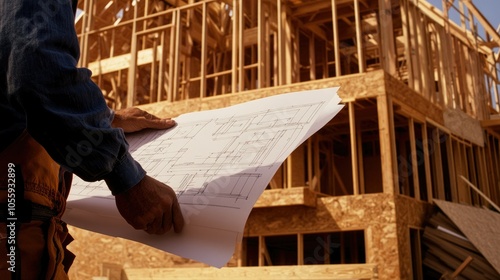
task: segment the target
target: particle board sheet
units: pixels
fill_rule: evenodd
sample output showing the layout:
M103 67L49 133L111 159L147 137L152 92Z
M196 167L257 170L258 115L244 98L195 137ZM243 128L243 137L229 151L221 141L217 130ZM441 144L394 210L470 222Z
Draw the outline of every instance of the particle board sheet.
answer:
M426 222L430 217L433 212L433 207L430 203L423 201L417 200L413 198L403 195L395 195L397 221L400 226L406 231L408 226L417 228L421 228Z
M317 199L317 203L316 207L297 206L256 208L253 209L246 224L245 232L245 236L272 235L277 235L301 232L323 232L347 230L355 230L364 229L370 226L374 226L381 231L382 244L389 242L383 238L391 239L395 242L396 230L395 232L396 222L394 204L392 196L380 193L378 194L369 194L354 196L322 197ZM391 227L391 234L386 237L382 237L387 231L387 227Z
M441 109L438 106L427 99L422 95L411 89L405 84L397 79L389 75L385 75L385 86L387 93L393 97L396 102L408 105L413 110L417 112L421 115L425 116L440 124L444 124L443 113Z
M68 226L70 233L75 240L69 244L68 249L76 255L75 260L69 271L69 279L74 280L88 280L105 274L101 274L103 263L112 263L123 267L146 268L150 268L194 266L204 266L203 264L192 260L180 257L140 243L100 234L70 226ZM114 280L117 278L108 278Z
M433 211L434 207L433 205L427 202L418 200L404 195L395 195L396 208L397 230L397 236L398 244L404 244L406 245L396 245L398 249L399 264L400 274L402 279L411 279L413 269L412 266L412 248L406 244L411 244L412 241L409 232L410 229L421 229L429 219ZM417 260L413 260L414 263Z
M399 264L399 254L394 196L382 193L371 194L327 197L318 197L316 207L297 206L254 208L251 213L245 228L245 236L252 236L283 235L301 233L337 232L341 231L364 230L365 234L366 262L377 264L379 279L399 279L400 275Z
M485 146L484 145L484 138L481 125L479 121L474 119L468 115L464 112L457 109L447 109L443 112L444 122L445 126L451 130L452 132L461 137L468 140L481 147Z
M453 272L469 255L474 259L460 275L464 279L500 279L500 257L498 253L500 249L500 214L486 209L439 200L434 200L440 211L429 220L429 224L425 229L423 238L426 251L423 263L427 267L432 269L442 274Z
M296 206L305 206L314 207L316 206L317 194L309 189L308 187L295 187L288 189L278 189L266 190L259 198L253 208L267 207L288 206L298 205Z

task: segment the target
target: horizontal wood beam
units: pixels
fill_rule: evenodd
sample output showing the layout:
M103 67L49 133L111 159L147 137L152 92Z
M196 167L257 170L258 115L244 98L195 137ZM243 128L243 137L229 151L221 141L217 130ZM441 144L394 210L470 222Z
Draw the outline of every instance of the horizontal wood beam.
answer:
M377 267L373 264L345 264L343 265L315 265L293 266L275 266L253 267L226 267L219 269L209 267L201 268L167 268L145 269L124 269L122 279L130 280L163 279L228 279L236 280L251 279L273 279L278 280L311 279L315 279L319 280L324 279L377 279Z
M307 4L303 4L297 7L292 7L292 16L300 16L317 12L323 9L331 8L331 2L327 1L307 1ZM353 1L351 0L338 0L336 3L337 6L345 4L353 5ZM363 2L367 8L368 6L365 1Z
M93 76L98 75L114 72L119 70L128 69L131 64L131 54L126 54L104 59L98 61L89 63L87 68L92 71ZM138 66L150 63L152 63L153 57L153 48L143 49L145 50L138 51L137 58L137 64ZM162 48L159 46L157 49L157 53L156 58L161 57Z

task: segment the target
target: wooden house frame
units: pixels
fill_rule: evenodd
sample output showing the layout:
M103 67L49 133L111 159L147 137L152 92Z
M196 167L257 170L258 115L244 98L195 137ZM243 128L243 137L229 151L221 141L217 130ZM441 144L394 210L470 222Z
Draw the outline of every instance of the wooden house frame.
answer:
M283 265L288 266L348 264L370 265L371 278L390 279L424 279L419 248L420 232L433 209L431 200L438 199L481 207L500 204L500 129L499 58L500 36L470 0L443 0L443 10L422 0L200 0L117 0L111 1L81 0L78 7L83 11L76 22L81 49L80 66L90 68L111 109L138 106L162 117L173 117L186 112L219 108L275 94L340 85L339 94L346 106L332 121L298 148L283 164L256 205L247 222L244 239L228 267L258 266L266 276L265 266ZM449 20L448 13L453 9L461 15L461 24ZM467 178L488 200L469 187L460 176ZM486 33L480 37L478 24Z

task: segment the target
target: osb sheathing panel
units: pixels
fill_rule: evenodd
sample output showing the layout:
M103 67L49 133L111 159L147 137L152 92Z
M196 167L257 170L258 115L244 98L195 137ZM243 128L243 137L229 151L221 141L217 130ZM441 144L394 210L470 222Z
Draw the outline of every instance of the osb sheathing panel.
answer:
M399 259L401 274L401 279L412 279L412 257L411 253L409 228L423 228L426 222L435 210L435 208L429 203L423 201L419 201L402 195L397 195L395 200L396 208L397 229L399 246Z
M171 102L162 102L144 105L139 107L160 117L175 117L182 114L190 112L222 108L252 100L284 93L340 86L338 93L340 98L344 100L351 100L358 98L374 97L384 93L384 72L381 70L371 72L346 76L335 78L325 79L286 86L275 87L230 94L204 98L195 98L181 101Z
M380 279L395 279L395 275L399 275L397 241L394 203L391 195L379 194L336 197L329 197L318 199L316 208L304 206L294 206L254 209L249 218L245 231L245 235L267 235L306 232L318 232L365 229L366 262L378 264ZM135 242L103 235L79 229L71 226L70 231L75 239L68 248L77 256L70 272L70 279L89 279L93 276L99 276L102 263L115 263L127 268L201 267L206 265L197 262L179 257ZM236 266L234 257L227 266Z
M309 206L313 207L316 206L316 194L307 187L296 187L288 189L278 189L266 190L259 198L254 206L255 208L264 207L282 206L299 205Z
M441 109L436 105L432 103L426 99L421 95L411 89L405 84L390 75L386 74L385 76L385 86L387 93L392 96L395 100L408 105L414 110L425 116L426 116L439 124L444 125L443 113Z
M365 194L367 195L332 197L326 197L318 199L316 208L295 206L291 207L276 207L264 209L253 209L250 215L244 232L245 236L270 235L281 235L297 233L325 232L345 230L365 230L366 262L377 264L380 279L398 279L400 274L399 269L397 230L394 197L388 194Z
M67 247L77 256L69 272L70 279L74 280L79 279L91 280L93 276L101 276L101 263L114 263L127 268L156 268L191 265L200 266L204 265L199 263L164 252L142 244L118 238L112 237L83 230L69 226L70 234L76 239Z
M396 231L393 210L393 205L388 197L377 195L364 196L345 198L325 198L318 200L321 204L319 215L314 209L304 212L301 220L308 223L303 228L310 232L344 229L365 229L371 237L366 244L373 244L368 250L368 262L387 260L388 265L383 266L382 273L389 275L398 275L396 251L390 251L396 247L389 244L395 244L395 235L386 234ZM134 242L102 235L71 227L71 231L75 239L69 248L78 256L70 272L71 279L88 279L92 276L100 276L100 266L104 262L121 264L125 267L136 268L154 268L186 265L203 266L203 264L181 258ZM221 108L268 96L290 92L340 86L339 95L342 99L351 101L357 98L373 97L384 94L384 72L380 70L371 72L286 86L250 91L201 99L197 98L173 103L163 102L141 106L141 108L160 117L173 117L189 112ZM302 206L300 207L276 207L275 212L278 208L285 209L281 221L274 221L279 224L286 224L290 223L289 210L311 208ZM311 197L304 195L303 199L305 204L310 204ZM234 258L227 266L235 266ZM340 221L341 227L335 226L335 221ZM332 220L332 212L337 218ZM267 220L261 225L266 226ZM294 223L301 222L297 219ZM377 223L382 220L382 224Z
M485 146L484 145L484 139L483 130L479 121L474 119L461 110L453 109L446 109L444 112L444 123L447 128L453 133L481 147Z

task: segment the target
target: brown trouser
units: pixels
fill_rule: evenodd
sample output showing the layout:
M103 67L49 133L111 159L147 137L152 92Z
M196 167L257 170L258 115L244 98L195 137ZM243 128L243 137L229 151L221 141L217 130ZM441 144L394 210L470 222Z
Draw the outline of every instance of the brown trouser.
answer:
M0 279L68 279L67 272L74 258L73 254L66 250L66 245L73 240L69 234L65 223L60 219L64 211L71 182L71 174L63 170L47 153L44 148L25 131L6 149L0 153L0 218ZM26 212L29 218L21 223L19 218L16 222L19 227L14 228L11 213L6 208L14 206L16 213ZM10 194L15 186L15 203L8 204L8 198L14 197ZM22 172L22 179L13 181L14 175L21 176L15 172ZM19 184L24 181L24 193L19 193ZM17 171L9 170L9 166L21 167ZM17 247L18 254L14 256L14 251L13 242ZM29 203L22 204L23 199ZM19 209L24 204L23 210Z

